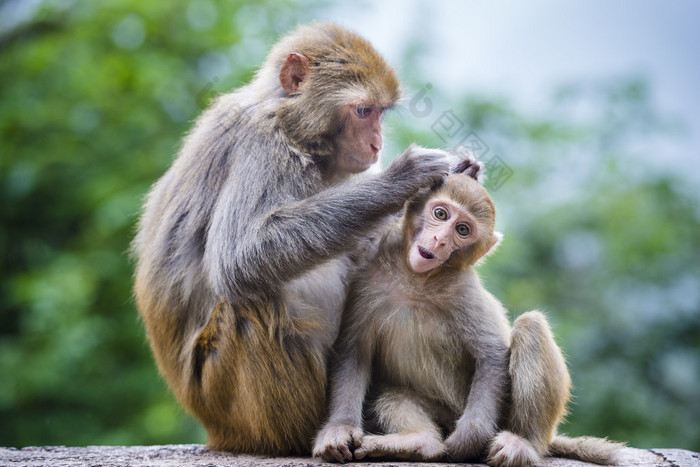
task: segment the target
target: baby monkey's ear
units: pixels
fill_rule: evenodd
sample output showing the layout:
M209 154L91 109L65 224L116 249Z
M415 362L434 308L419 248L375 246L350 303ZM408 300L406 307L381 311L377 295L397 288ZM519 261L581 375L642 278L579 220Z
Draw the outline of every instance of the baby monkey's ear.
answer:
M494 252L500 244L503 239L503 233L496 231L494 231L486 246L484 250L477 259L477 261L481 261L484 257Z

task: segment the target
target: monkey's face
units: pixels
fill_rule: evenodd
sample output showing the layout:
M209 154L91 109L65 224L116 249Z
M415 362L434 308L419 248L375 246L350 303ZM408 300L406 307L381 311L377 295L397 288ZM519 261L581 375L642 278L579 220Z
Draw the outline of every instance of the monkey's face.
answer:
M336 163L339 169L347 173L359 173L367 169L378 160L378 156L383 144L381 129L381 122L386 106L370 103L347 104L341 109L344 123L336 142Z
M428 200L419 219L422 219L422 224L415 237L408 253L408 261L413 271L417 273L424 273L432 270L441 265L450 258L453 252L466 249L478 241L478 223L465 207L449 199L439 197Z

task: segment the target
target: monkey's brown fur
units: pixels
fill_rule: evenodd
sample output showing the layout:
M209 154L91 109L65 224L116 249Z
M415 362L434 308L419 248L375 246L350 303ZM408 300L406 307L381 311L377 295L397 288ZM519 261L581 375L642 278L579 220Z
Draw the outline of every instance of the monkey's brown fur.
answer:
M435 191L425 191L408 203L402 220L383 234L365 266L358 270L350 290L331 378L331 410L328 422L317 436L313 454L338 462L369 456L408 458L418 460L438 460L444 457L460 461L488 458L488 464L501 467L530 465L550 453L601 463L610 463L621 446L601 439L555 437L557 424L562 420L569 395L570 380L565 362L543 314L533 311L521 315L510 329L503 306L485 290L471 266L494 244L495 207L485 188L464 174L450 175L444 185ZM424 208L432 199L442 207L448 202L468 210L476 237L460 250L456 250L445 262L426 273L416 273L409 264L408 253L428 216ZM381 435L363 434L363 422L366 418L369 430L377 430Z
M265 64L250 84L218 99L204 112L186 138L177 159L148 195L132 250L137 258L135 296L159 370L182 405L204 423L212 448L264 454L304 454L326 411L326 357L338 331L351 260L346 255L388 215L397 212L416 191L445 177L448 166L442 154L412 147L381 175L351 182L341 161L355 156L341 148L358 148L355 136L346 133L349 127L361 128L350 113L353 104L366 103L383 110L397 101L399 85L393 71L364 39L331 23L304 26L281 40L271 51ZM302 55L308 59L309 70L287 76L299 90L287 95L290 84L282 82L281 67Z

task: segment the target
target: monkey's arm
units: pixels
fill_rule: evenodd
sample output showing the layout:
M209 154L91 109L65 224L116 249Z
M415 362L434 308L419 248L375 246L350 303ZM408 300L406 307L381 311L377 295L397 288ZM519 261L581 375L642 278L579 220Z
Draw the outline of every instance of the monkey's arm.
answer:
M313 455L329 461L344 462L352 460L353 456L350 447L356 448L361 445L363 435L362 420L362 411L371 371L371 343L373 339L365 336L365 345L360 345L359 340L347 334L341 338L337 346L338 351L331 374L331 392L329 420L319 432L314 442ZM348 331L355 331L351 326Z
M272 291L260 289L260 284L282 284L301 275L316 266L353 248L357 240L372 231L385 216L399 210L407 199L419 189L442 179L447 172L448 166L444 152L411 147L383 173L378 176L330 187L307 198L285 203L259 214L255 212L253 202L247 212L240 207L227 205L226 189L213 217L206 245L210 277L216 292L229 299L239 296L254 296ZM241 232L236 237L226 232ZM232 187L231 192L239 191L238 187ZM243 221L241 215L250 216Z
M338 363L331 376L331 394L329 424L345 424L356 426L362 426L362 408L370 377L370 367L369 358L361 357L359 349L349 348L338 355Z
M445 442L450 453L455 460L463 460L473 458L481 454L496 433L503 399L507 385L508 348L507 341L507 329L501 318L502 308L491 296L484 304L486 309L476 310L468 334L467 346L475 361L475 369L465 409L458 421L454 431Z

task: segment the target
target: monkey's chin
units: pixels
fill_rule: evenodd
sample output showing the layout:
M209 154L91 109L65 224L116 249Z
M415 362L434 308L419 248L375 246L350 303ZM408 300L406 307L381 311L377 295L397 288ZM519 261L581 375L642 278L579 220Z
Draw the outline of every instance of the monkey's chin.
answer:
M354 173L359 173L364 172L370 168L376 161L376 160L372 161L357 161L355 168Z
M365 171L378 161L378 153L367 154L363 155L356 155L354 151L344 151L339 154L340 164L339 164L343 170L349 173L357 174Z
M428 272L443 263L442 261L436 257L428 258L421 253L421 247L417 245L414 245L409 254L408 261L412 271L419 274Z
M356 174L364 172L370 168L372 164L373 163L359 163L349 170L349 172Z

